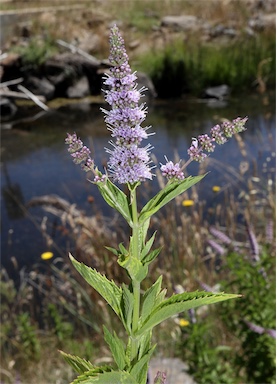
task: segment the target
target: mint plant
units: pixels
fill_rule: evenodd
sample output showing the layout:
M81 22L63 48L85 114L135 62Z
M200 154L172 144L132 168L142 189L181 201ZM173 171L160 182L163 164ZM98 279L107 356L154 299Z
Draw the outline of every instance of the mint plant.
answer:
M107 127L111 132L110 148L105 149L110 156L107 168L103 174L95 164L90 151L75 134L68 134L66 142L74 162L81 165L84 171L91 171L94 177L91 182L97 186L105 201L122 215L131 229L129 245L119 244L118 249L107 247L117 258L117 262L126 272L129 278L129 286L123 283L119 286L95 270L79 262L69 255L73 265L82 276L104 299L108 303L120 320L126 332L127 343L120 339L115 331L109 330L103 325L104 337L114 358L115 366L97 366L79 357L62 352L63 357L76 371L79 375L72 383L113 383L146 384L148 365L156 345L152 345L151 339L153 328L165 320L181 312L204 305L211 304L238 297L240 295L208 292L185 292L166 298L166 290L162 288L162 275L143 293L141 289L141 283L147 277L149 265L158 257L161 248L153 249L156 232L149 239L147 235L151 217L166 204L201 180L205 175L184 177L184 170L191 160L201 161L207 156L206 152L213 152L216 143L222 144L234 134L243 131L246 119L238 118L232 122L226 122L211 129L211 136L201 134L197 139L193 139L192 144L188 151L189 159L185 164L179 162L175 164L166 158L166 164L161 164L161 172L168 180L166 186L147 202L139 212L137 205L137 189L146 180L152 180L153 176L150 153L153 148L149 143L142 148L141 141L149 137L149 127L141 127L146 115L146 106L138 103L145 89L137 89L136 74L131 72L123 40L116 25L112 26L110 37L110 56L111 70L103 83L111 88L105 91L105 100L112 108L108 110L102 109ZM129 193L124 193L115 183L126 185ZM161 382L162 378L157 376L157 382Z

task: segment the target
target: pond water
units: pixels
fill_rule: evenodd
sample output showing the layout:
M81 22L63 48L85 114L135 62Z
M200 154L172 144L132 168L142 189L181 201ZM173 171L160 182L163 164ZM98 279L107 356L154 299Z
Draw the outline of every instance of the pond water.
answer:
M86 174L72 162L64 142L67 132L76 132L93 151L95 160L99 167L107 161L107 155L103 147L108 147L109 134L103 122L103 114L99 111L100 105L82 103L59 108L46 114L36 121L18 124L11 130L2 130L1 197L2 207L1 246L2 264L11 274L14 267L11 260L16 260L19 266L29 267L40 260L41 253L47 250L45 241L40 230L40 225L43 217L47 215L52 223L56 220L39 207L27 209L26 205L33 197L52 194L56 194L75 204L89 215L99 210L109 217L114 212L103 201L96 188L86 180ZM258 168L261 175L264 170L275 169L275 140L276 136L275 95L268 99L267 104L258 94L230 100L226 106L213 106L194 100L184 100L156 101L150 103L146 125L151 125L155 135L148 137L154 148L153 152L158 162L164 162L164 154L172 160L176 151L182 159L187 159L187 150L192 138L202 133L208 133L211 127L224 118L230 119L248 116L247 131L241 134L245 147L249 163ZM243 159L237 142L234 138L225 145L217 148L211 158L217 160L216 167L208 166L210 173L201 183L199 187L200 197L206 200L209 206L219 197L212 192L212 185L235 187L236 181L226 177L226 167L231 165L237 171ZM52 233L62 255L68 247L65 238L56 231ZM198 174L198 163L191 163L187 169L188 173L194 175ZM155 180L149 188L153 194L158 185ZM95 201L90 203L92 195Z

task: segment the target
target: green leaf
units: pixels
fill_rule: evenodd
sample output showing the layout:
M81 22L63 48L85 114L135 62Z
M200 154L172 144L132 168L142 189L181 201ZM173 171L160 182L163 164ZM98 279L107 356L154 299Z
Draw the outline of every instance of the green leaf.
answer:
M185 292L181 294L177 294L172 296L168 299L160 303L142 324L135 335L137 336L141 335L145 332L152 329L154 327L165 320L181 312L204 305L212 304L218 302L240 297L240 295L232 294L204 292Z
M176 197L181 194L195 184L205 177L205 175L201 175L199 176L193 176L195 177L190 176L184 180L180 182L181 181L171 181L146 204L141 211L139 217L139 223L143 223L161 208Z
M132 368L130 372L132 376L136 379L136 381L140 383L145 382L147 378L147 374L149 361L153 353L156 346L155 344L146 354L144 354Z
M155 238L156 232L157 231L155 231L151 238L146 242L145 246L142 247L141 255L141 259L143 259L149 252L153 244Z
M152 331L149 331L145 333L140 337L139 344L139 350L138 359L140 359L148 352L150 348L152 335Z
M92 369L96 368L90 362L83 359L77 356L71 355L66 353L62 351L59 351L62 355L65 360L76 372L80 374Z
M101 274L94 269L91 268L82 263L81 263L74 259L71 253L69 256L72 263L76 269L82 276L106 301L111 307L118 316L122 319L121 304L122 293L122 289L117 286L113 281L111 281Z
M115 185L107 178L104 183L96 183L102 196L105 200L110 206L118 211L125 219L132 228L133 223L131 211L129 202L128 201L127 196Z
M139 384L133 377L130 373L123 371L105 371L101 372L101 367L98 369L90 370L79 376L70 384L96 384L94 383L101 384Z
M122 297L122 303L121 308L125 322L125 327L128 333L131 334L132 330L132 319L134 304L134 297L127 286L124 284L122 284L122 288L123 292Z
M149 316L155 307L157 295L158 295L161 289L162 277L161 275L154 284L150 287L147 290L144 294L142 300L141 321L143 323L145 319Z
M142 264L146 266L147 266L152 262L155 260L155 259L159 254L162 248L161 247L157 249L152 251L142 259Z
M126 365L125 358L125 349L123 341L119 339L115 331L114 330L113 335L109 332L107 328L103 325L104 333L104 338L105 340L109 346L115 361L119 369L122 370L124 369Z
M127 270L131 279L136 280L140 282L145 278L148 272L148 267L143 265L140 260L136 259L138 258L128 256L125 258L123 256L118 259L118 263L119 265Z

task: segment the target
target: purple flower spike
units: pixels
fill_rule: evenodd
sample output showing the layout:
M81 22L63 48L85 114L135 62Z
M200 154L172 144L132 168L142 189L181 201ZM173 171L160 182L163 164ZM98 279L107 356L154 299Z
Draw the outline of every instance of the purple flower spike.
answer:
M147 179L152 179L151 169L149 167L150 160L149 151L152 149L150 145L140 148L139 146L142 140L148 137L146 129L141 127L141 124L144 120L146 116L146 110L143 105L138 105L142 90L137 90L136 77L135 73L131 73L131 69L128 62L128 56L125 49L124 42L116 25L111 29L110 42L110 55L109 60L113 66L110 70L111 75L108 75L104 83L112 88L105 92L105 100L112 107L109 111L102 109L105 114L105 120L112 137L116 139L110 142L112 149L105 149L111 155L108 163L108 167L113 176L114 180L124 184L128 183L132 184L143 181Z
M68 146L69 144L68 151L71 155L73 158L73 162L77 164L81 164L83 170L87 172L89 171L93 171L94 173L94 162L90 155L90 151L77 136L75 132L73 135L69 134L67 134L67 139L66 137L65 142Z

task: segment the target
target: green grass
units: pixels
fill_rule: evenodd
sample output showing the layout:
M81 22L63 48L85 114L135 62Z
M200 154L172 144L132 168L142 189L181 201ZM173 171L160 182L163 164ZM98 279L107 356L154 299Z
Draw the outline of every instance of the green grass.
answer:
M228 44L202 44L195 40L189 41L185 43L181 40L176 41L169 45L162 51L147 53L138 59L139 65L139 69L148 73L153 80L157 92L160 97L178 97L186 93L198 95L208 86L216 86L222 84L226 84L230 86L233 93L237 93L243 90L252 90L256 89L260 82L264 82L267 88L274 88L276 81L275 67L276 63L275 58L275 37L272 33L267 35L261 35L254 38L244 37Z

